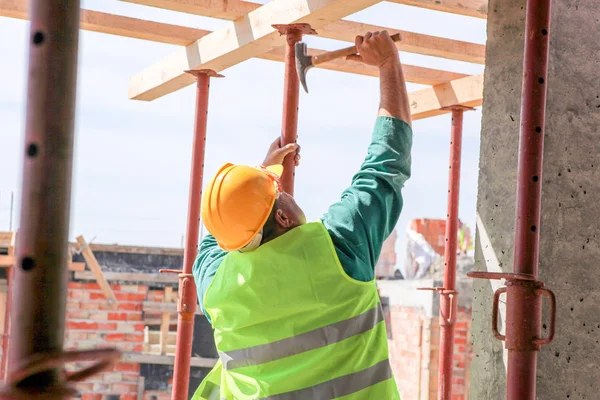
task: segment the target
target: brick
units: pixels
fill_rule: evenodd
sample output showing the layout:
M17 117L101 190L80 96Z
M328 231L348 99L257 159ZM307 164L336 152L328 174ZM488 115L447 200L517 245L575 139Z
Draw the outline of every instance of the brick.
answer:
M79 289L83 288L83 283L81 282L68 282L68 289Z
M458 337L456 339L455 337L454 343L457 344L461 344L466 345L467 343L466 338L462 338Z
M109 384L101 383L94 383L94 388L92 389L96 392L104 392L110 390L110 386L111 387Z
M142 311L143 306L142 303L124 302L119 302L118 308L119 310L128 311Z
M85 339L92 341L104 341L106 336L106 334L105 333L97 332L88 332L87 334L87 338Z
M138 344L134 346L133 351L136 352L142 352L143 350L143 344Z
M89 299L92 300L105 300L107 299L105 294L103 293L105 292L92 292L90 293L89 294Z
M99 310L101 306L100 305L99 303L87 302L85 302L81 304L81 308L83 309L90 310Z
M137 400L137 395L135 394L125 394L120 396L120 400Z
M82 396L81 400L102 400L102 394L86 393Z
M132 342L143 342L144 338L144 334L142 333L136 334L138 333L134 334L125 334L125 341Z
M139 364L135 363L118 363L114 368L115 371L130 372L138 372L139 374L140 368Z
M76 384L76 388L81 392L89 392L93 391L93 383L87 382L88 381L84 382L80 382Z
M127 322L118 322L117 325L117 331L124 333L133 333L137 330L135 330L135 325Z
M97 323L97 330L106 331L113 331L117 329L117 323L111 322L104 322L100 323Z
M114 294L118 301L122 301L142 302L147 299L146 298L146 294L144 293L138 294L140 293L130 293L118 292Z
M91 320L98 321L106 321L108 318L108 312L104 311L100 311L96 312L90 313L89 319Z
M127 320L130 321L140 321L144 318L143 317L142 313L127 313Z
M127 320L127 313L121 312L111 312L113 313L108 313L108 320L125 321Z
M98 329L98 323L94 322L87 322L83 321L79 322L72 321L68 321L67 324L67 329L82 330L94 330Z
M87 319L89 316L89 311L83 310L70 310L68 311L67 312L67 319Z
M68 331L67 334L67 339L72 341L85 340L87 339L87 334L86 332L74 331Z
M105 340L110 341L124 341L125 339L125 334L123 333L112 333L106 335Z
M137 385L135 384L113 383L110 387L113 392L121 394L121 395L130 393L134 394L137 393Z
M116 372L108 372L103 374L102 379L104 383L116 383L121 382L122 378L123 378L122 373Z
M94 283L88 282L83 284L83 288L84 288L88 290L101 290L100 286L98 283Z

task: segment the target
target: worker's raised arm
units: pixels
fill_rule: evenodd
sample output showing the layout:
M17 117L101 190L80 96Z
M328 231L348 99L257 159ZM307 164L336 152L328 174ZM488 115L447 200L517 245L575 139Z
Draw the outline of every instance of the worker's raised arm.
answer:
M322 219L331 236L342 265L349 276L360 281L369 281L375 278L374 270L379 257L383 243L396 226L403 204L402 189L411 172L412 131L409 107L397 49L387 33L379 33L357 38L357 46L361 55L349 58L376 66L380 69L381 91L380 106L373 132L372 140L361 168L353 177L351 185L343 193L340 201L332 205Z

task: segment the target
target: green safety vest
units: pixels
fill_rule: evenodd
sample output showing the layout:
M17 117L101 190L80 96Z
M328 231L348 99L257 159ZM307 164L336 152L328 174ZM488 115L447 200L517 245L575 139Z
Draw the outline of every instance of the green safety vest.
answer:
M363 282L350 278L342 268L327 230L321 222L313 222L298 227L248 253L231 252L224 259L204 296L203 304L212 321L219 360L194 394L193 400L234 400L259 399L282 400L360 399L399 400L399 395L389 362L385 321L375 281Z

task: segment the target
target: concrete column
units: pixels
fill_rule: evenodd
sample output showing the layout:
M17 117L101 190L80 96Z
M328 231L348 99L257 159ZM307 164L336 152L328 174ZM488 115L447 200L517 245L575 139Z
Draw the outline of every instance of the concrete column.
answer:
M537 399L596 399L600 390L600 266L600 74L600 1L553 0L546 131L544 159L540 267L540 278L558 296L556 341L541 350L538 360ZM525 5L525 0L489 0L487 59L485 75L478 203L477 208L481 224L477 230L476 269L512 272L517 162ZM469 399L505 399L505 368L503 360L503 344L495 339L491 334L492 285L487 281L476 281L473 287L473 342L475 354L471 367Z

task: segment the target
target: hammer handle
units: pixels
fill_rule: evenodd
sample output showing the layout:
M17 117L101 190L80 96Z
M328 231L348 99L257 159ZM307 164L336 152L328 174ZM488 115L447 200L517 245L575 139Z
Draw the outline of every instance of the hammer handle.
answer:
M324 53L313 57L312 62L313 67L322 63L349 56L350 55L357 54L357 50L356 45L349 47L329 52ZM391 36L391 38L395 42L400 41L401 37L400 33L397 33Z

